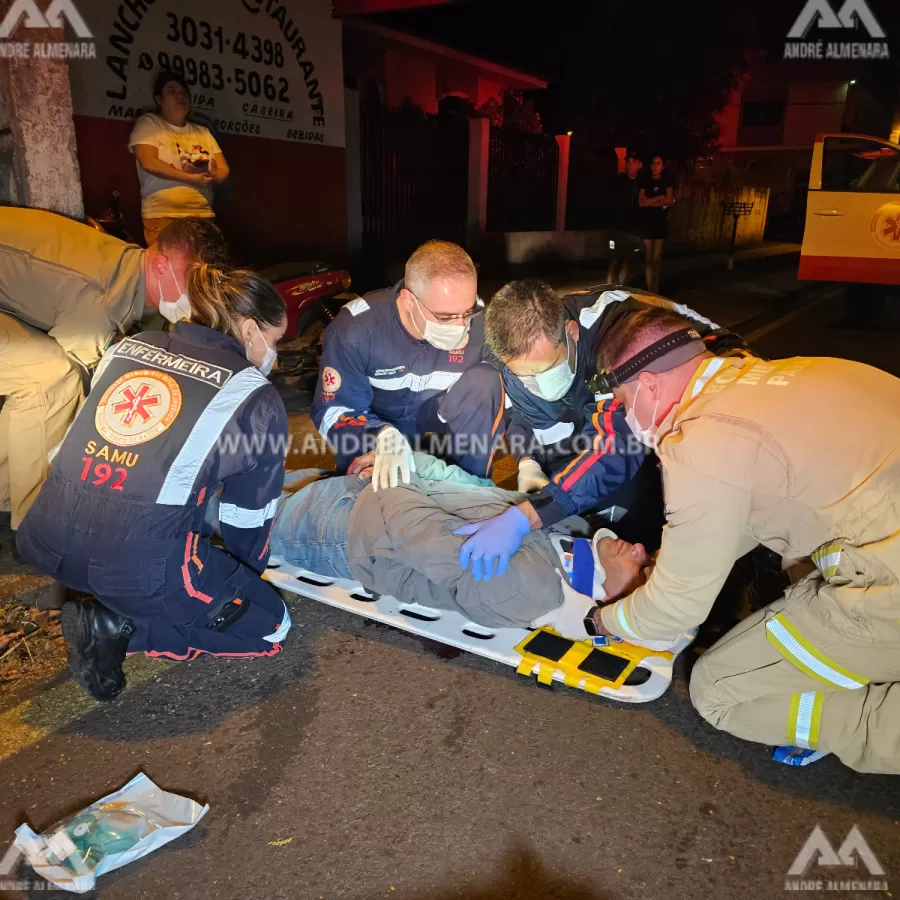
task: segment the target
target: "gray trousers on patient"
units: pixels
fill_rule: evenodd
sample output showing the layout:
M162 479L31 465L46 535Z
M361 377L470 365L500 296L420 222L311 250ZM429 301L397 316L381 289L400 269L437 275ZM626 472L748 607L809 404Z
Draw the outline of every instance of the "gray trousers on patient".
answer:
M355 476L322 477L322 470L306 470L289 475L288 491L297 483L305 485L281 503L270 540L272 556L322 576L351 578L360 582L366 589L393 596L402 601L461 612L469 620L490 627L527 627L532 620L560 606L564 598L559 574L563 569L547 535L542 530L529 533L503 576L477 582L459 564L459 550L466 538L451 534L462 523L490 518L522 499L522 495L500 489L422 480L413 475L412 483L375 492Z

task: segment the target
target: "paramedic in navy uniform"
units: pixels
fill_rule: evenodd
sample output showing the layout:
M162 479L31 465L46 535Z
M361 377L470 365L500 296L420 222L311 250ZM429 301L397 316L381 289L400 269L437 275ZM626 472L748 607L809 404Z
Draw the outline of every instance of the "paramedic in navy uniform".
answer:
M272 285L253 272L200 265L190 268L186 285L191 321L179 320L170 332L146 332L122 341L104 355L93 378L92 390L51 461L52 472L17 532L18 551L31 565L70 588L92 594L97 600L65 602L62 613L63 632L70 648L70 666L78 682L98 700L113 699L124 687L123 661L127 651L187 660L203 652L232 657L276 655L291 625L287 610L277 591L260 577L269 559L268 538L284 478L287 426L284 404L267 378L286 324L284 303ZM223 550L212 546L204 511L220 485Z
M518 491L530 494L530 498L493 519L467 524L455 533L470 536L461 549L461 567L471 566L476 579L492 577L495 559L501 576L528 530L550 527L568 516L600 512L619 505L629 516L616 523L617 533L634 543L659 546L654 530L661 522L661 488L656 463L632 426L620 401L596 394L596 353L611 325L629 311L654 306L668 307L696 322L699 332L712 338L739 340L688 308L654 294L611 286L559 297L548 284L536 279L524 279L508 283L493 296L485 317L487 343L499 366L512 405L506 435L518 463Z
M374 292L347 304L325 331L320 374L311 414L315 425L335 452L338 472L354 474L372 466L374 490L407 482L414 467L412 442L430 432L448 436L444 456L473 475L489 477L496 443L502 437L505 397L500 373L483 361L484 345L483 304L477 296L477 274L472 260L461 247L445 241L430 241L418 248L406 263L404 280L393 287Z

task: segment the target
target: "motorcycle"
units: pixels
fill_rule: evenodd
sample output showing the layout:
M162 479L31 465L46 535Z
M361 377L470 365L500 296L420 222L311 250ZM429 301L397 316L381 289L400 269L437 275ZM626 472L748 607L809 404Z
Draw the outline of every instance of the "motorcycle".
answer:
M273 283L286 303L288 323L284 338L277 345L277 365L270 378L282 394L288 412L308 412L315 389L322 349L322 337L325 329L347 302L356 299L357 295L349 291L351 280L349 272L333 268L326 263L313 261L309 262L287 262L260 269L259 273Z
M110 205L106 210L96 217L88 216L85 221L89 226L118 238L128 243L139 243L125 226L121 208L121 194L117 191L113 191L110 198Z

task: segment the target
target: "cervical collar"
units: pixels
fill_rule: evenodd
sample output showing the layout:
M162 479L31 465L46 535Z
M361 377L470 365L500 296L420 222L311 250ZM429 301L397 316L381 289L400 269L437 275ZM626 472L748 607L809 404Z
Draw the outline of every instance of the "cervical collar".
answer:
M604 586L607 574L600 563L597 549L601 540L606 537L616 539L616 535L609 529L600 529L590 540L579 538L573 539L564 535L550 534L551 542L558 555L568 581L566 594L573 592L595 601L602 601L606 599L606 592Z

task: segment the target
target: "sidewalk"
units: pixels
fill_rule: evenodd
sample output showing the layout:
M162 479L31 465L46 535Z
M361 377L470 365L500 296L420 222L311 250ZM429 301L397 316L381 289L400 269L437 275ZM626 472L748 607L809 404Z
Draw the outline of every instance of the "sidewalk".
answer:
M792 242L784 242L766 241L754 246L740 249L735 252L735 262L737 263L766 258L770 258L800 252L801 244ZM718 265L726 266L730 254L721 250L711 253L695 254L673 251L670 264L674 271L681 269L688 271L692 269Z
M736 251L734 270L730 272L727 267L729 253L721 251L706 253L686 252L686 248L674 248L671 256L664 258L662 268L662 294L671 297L689 276L693 280L700 276L704 283L711 279L715 281L733 280L775 268L781 269L795 266L790 258L791 254L799 254L800 245L795 243L767 242ZM608 265L606 259L570 263L540 263L511 267L504 271L489 271L479 276L479 292L483 299L488 299L504 284L513 279L527 277L538 277L547 281L560 293L582 290L605 282ZM632 268L629 283L637 288L644 284L643 267L642 263Z
M661 294L687 305L726 328L733 328L739 324L769 313L810 288L812 283L797 280L797 257L800 245L792 243L771 242L736 252L734 270L727 269L728 254L723 252L687 255L663 260ZM480 296L487 299L508 280L515 277L538 277L548 281L559 294L588 290L605 282L607 263L602 262L564 266L553 264L529 267L528 271L510 274L504 279L493 277L479 279ZM639 288L644 282L642 270L629 279L630 284Z
M793 268L767 273L748 278L740 278L722 284L699 287L686 287L673 293L673 298L710 318L722 327L737 330L737 326L789 304L807 291L816 288L817 284L796 279L796 269Z

